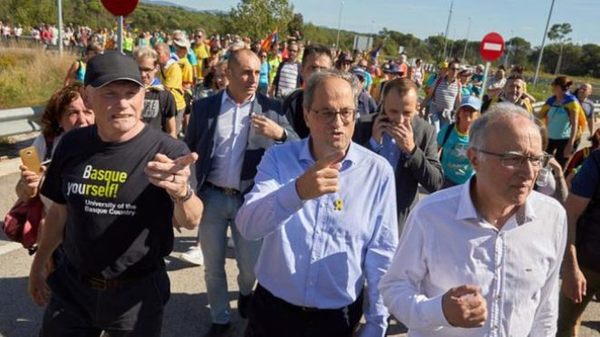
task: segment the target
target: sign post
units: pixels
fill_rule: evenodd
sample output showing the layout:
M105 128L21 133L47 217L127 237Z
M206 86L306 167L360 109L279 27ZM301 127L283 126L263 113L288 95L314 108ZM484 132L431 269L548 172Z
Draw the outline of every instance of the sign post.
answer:
M482 99L485 93L487 82L489 70L492 62L500 58L505 50L505 43L503 38L499 33L491 32L484 36L481 42L480 49L480 54L482 58L486 61L486 65L485 69L484 76L482 83L482 88L480 92L480 99Z
M133 12L138 4L139 0L101 0L104 7L113 15L118 17L118 30L117 34L118 40L118 51L123 54L123 17Z

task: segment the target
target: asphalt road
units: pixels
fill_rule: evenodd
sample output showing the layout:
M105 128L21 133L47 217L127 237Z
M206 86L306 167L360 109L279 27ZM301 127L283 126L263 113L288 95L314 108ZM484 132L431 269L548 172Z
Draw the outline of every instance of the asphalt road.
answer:
M168 258L168 272L171 279L171 288L172 294L166 309L162 336L173 337L202 336L208 329L210 322L205 284L203 277L203 268L182 262L176 257L193 244L194 231L185 231L176 235L175 250ZM27 277L32 258L18 244L6 241L4 236L0 233L0 336L11 337L24 337L35 336L40 326L43 310L32 302L27 293ZM4 215L14 200L13 188L18 174L5 174L14 170L15 163L0 162L0 214ZM237 296L235 261L231 251L226 266L229 286L230 302L234 312L231 337L243 336L244 322L237 314L235 309ZM600 303L594 301L585 313L580 337L600 337ZM405 336L403 327L397 324L391 326L389 336Z

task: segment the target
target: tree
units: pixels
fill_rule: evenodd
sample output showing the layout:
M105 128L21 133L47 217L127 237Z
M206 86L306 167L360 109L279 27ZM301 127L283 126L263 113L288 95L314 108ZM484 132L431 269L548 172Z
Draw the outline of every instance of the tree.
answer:
M581 75L587 76L600 77L600 46L593 44L586 44L581 47L582 51L582 55L580 61L576 64L583 70Z
M557 40L560 45L560 51L558 59L555 70L555 75L559 73L561 65L564 43L571 39L566 37L572 32L572 28L570 23L564 23L560 24L554 24L549 30L547 35L550 40L553 41Z
M257 39L262 39L273 31L276 30L283 32L287 31L288 23L292 20L293 14L293 6L289 4L288 0L241 0L236 7L231 10L228 21L228 25L231 32Z
M442 52L444 48L444 44L445 40L444 36L429 36L425 41L425 42L428 46L430 51L432 51L432 56L436 57L435 61L437 62L442 61L443 57Z
M507 64L519 65L525 67L528 62L528 58L531 53L531 44L527 41L520 37L512 37L507 43L508 48L506 52Z
M296 32L303 32L304 28L303 14L299 13L295 13L290 21L287 26L288 30L288 34L293 36Z

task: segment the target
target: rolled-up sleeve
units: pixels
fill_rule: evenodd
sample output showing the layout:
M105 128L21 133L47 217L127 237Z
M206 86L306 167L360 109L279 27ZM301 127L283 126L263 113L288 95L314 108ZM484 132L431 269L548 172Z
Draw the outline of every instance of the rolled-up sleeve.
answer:
M421 282L428 272L426 262L422 253L424 249L425 241L423 229L418 220L418 212L413 211L407 221L397 250L390 267L378 286L382 294L384 303L390 312L410 329L419 328L430 328L450 326L443 315L441 299L443 295L428 297L421 292Z
M567 237L567 220L565 211L561 209L561 216L556 220L559 224L555 242L555 247L558 257L554 262L545 283L540 292L540 303L536 311L535 316L529 337L555 336L557 328L556 323L558 319L558 308L560 288L559 277L563 256L562 252L565 250Z
M366 309L365 314L366 324L361 332L361 336L384 336L387 326L388 311L385 306L380 292L377 286L385 273L389 267L398 243L398 233L396 203L396 196L394 179L391 167L389 167L388 177L382 185L381 191L379 194L377 203L380 207L379 215L374 219L375 223L375 230L371 240L368 245L365 260L365 270L368 288L367 292L369 306Z

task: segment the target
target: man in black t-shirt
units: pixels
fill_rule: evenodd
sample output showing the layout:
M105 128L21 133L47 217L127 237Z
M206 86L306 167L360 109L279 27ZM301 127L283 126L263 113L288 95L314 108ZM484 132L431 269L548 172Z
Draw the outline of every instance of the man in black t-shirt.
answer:
M137 62L143 83L146 91L144 101L144 108L142 114L142 120L154 128L161 130L176 138L176 116L177 110L174 98L170 91L165 88L160 81L156 78L156 74L159 68L158 61L158 55L154 49L147 47L143 47L135 51L134 56Z
M163 259L171 251L173 242L172 224L193 229L199 222L204 205L194 194L195 182L190 180L190 166L197 158L197 154L191 153L184 144L147 126L140 120L144 99L144 90L137 65L133 59L115 52L95 56L89 62L86 70L84 99L96 113L97 125L66 134L57 148L41 192L54 202L48 213L38 250L31 267L28 290L36 303L47 306L39 336L98 336L103 330L111 336L160 336L164 306L170 295L169 282ZM44 267L52 252L61 242L64 249L64 263L55 267L46 280Z

